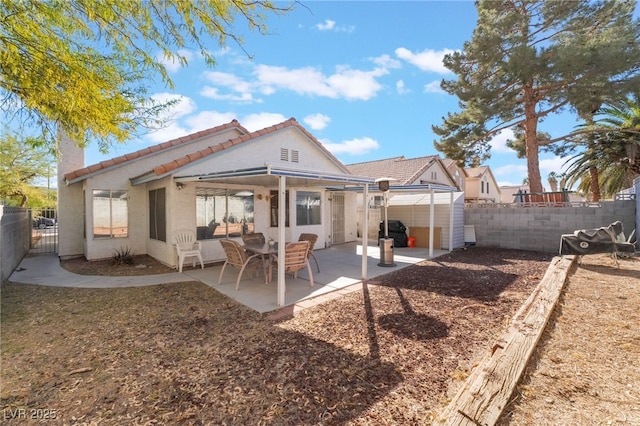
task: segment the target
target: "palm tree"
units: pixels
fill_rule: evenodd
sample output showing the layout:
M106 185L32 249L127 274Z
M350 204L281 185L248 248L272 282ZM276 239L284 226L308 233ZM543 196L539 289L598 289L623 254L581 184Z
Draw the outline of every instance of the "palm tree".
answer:
M584 129L597 128L596 132L589 134L581 140L586 149L570 159L567 163L571 163L566 172L569 187L579 182L578 189L587 192L591 192L591 201L598 201L601 192L610 197L621 190L632 185L633 178L640 175L640 98L628 98L623 102L606 104L599 110L598 115L603 117L594 122L583 125Z

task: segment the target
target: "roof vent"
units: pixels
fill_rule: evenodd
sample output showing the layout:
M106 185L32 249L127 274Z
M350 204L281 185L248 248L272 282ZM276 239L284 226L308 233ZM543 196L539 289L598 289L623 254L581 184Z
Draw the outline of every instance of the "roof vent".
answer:
M288 154L288 149L284 148L281 148L281 153L280 155L281 161L289 161Z
M297 150L292 150L292 156L291 161L297 163L299 162L299 151Z

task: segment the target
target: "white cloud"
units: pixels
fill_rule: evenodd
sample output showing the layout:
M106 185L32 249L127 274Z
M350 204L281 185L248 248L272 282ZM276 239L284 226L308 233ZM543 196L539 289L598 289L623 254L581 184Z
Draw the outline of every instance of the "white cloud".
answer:
M183 127L179 124L178 119L186 116L194 112L197 108L195 102L190 98L182 95L169 93L157 93L150 96L155 102L162 103L174 101L174 105L164 110L158 117L162 122L166 123L164 127L147 135L150 140L154 142L162 142L180 137L189 134L189 130Z
M427 93L447 93L442 90L442 89L440 85L442 83L438 80L425 84L424 88L424 92Z
M553 158L540 160L539 165L543 181L546 180L547 175L551 172L555 172L556 174L560 174L565 171L566 168L565 163L568 159L555 156Z
M447 68L444 67L443 60L445 55L453 53L454 51L450 49L445 49L438 51L427 49L421 52L414 53L403 47L395 49L395 54L400 58L416 66L424 71L437 72L435 73L446 74L450 72Z
M313 130L321 130L327 127L332 118L323 114L317 113L306 116L302 121L307 124Z
M410 90L405 87L405 84L403 80L400 80L396 82L396 89L399 94L403 94L410 93Z
M158 103L163 103L171 101L175 103L163 112L160 118L164 120L170 120L182 117L191 113L197 109L195 102L189 97L182 95L163 92L164 93L158 93L151 95L151 98Z
M322 141L325 148L335 155L344 154L357 155L366 153L373 150L377 150L379 147L379 143L374 139L367 137L362 138L358 138L341 142L342 143L332 143L328 141Z
M189 133L193 133L227 123L236 118L235 114L228 112L224 113L215 111L203 111L186 119L185 121L190 127Z
M315 68L309 67L294 69L264 65L259 65L256 69L257 83L262 93L272 94L278 89L284 89L293 91L299 94L320 96L332 98L345 98L351 100L367 100L375 96L382 87L376 78L388 73L387 69L379 68L369 71L356 70L346 67L339 67L333 75L326 76Z
M199 93L202 96L217 100L225 100L237 102L259 102L259 100L254 99L252 93L255 90L251 83L244 80L233 74L214 71L208 71L203 74L207 80L216 85L226 87L235 93L233 94L220 94L218 87L204 86Z
M351 25L337 25L336 21L328 19L325 19L325 21L317 24L312 27L320 31L327 31L342 32L351 33L355 31L355 26Z
M393 58L386 54L374 58L373 57L372 62L379 66L383 68L390 69L394 69L401 68L401 63L397 60Z
M288 119L281 114L275 113L270 113L265 112L261 113L251 114L243 118L244 119L239 120L241 124L251 132L258 130L277 124L282 123Z
M321 31L333 30L336 26L336 22L332 20L326 19L323 23L319 23L315 25L315 28Z
M510 139L512 140L515 139L514 132L510 129L505 129L498 134L493 137L489 142L491 146L491 152L496 153L508 153L515 154L515 151L506 145L506 141Z
M523 181L527 176L527 168L526 164L512 164L508 165L502 166L495 168L490 168L497 181L499 186L504 186L521 185Z
M156 55L156 60L165 66L165 67L169 72L174 73L178 71L182 66L176 57L170 59L161 52ZM193 52L185 49L181 49L177 51L177 54L184 57L187 61L191 61L194 56Z

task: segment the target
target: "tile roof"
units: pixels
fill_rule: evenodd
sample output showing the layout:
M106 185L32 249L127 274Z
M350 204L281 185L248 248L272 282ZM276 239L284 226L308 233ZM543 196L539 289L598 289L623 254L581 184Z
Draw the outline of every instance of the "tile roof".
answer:
M394 184L404 185L414 183L434 161L439 161L439 155L432 155L407 159L403 156L395 157L384 159L347 165L347 168L355 175L375 178L382 177L388 177L398 180Z
M135 177L131 178L132 180L144 176L161 176L172 172L188 164L229 148L258 138L278 131L290 127L295 127L305 135L311 142L315 144L334 162L344 169L345 173L351 174L347 168L332 154L310 133L292 117L284 122L228 140L219 144L213 145L201 150L178 158L163 164L156 166L152 170Z
M488 168L487 166L478 166L480 167L465 168L465 170L470 178L479 178L484 174L487 172Z
M222 131L235 128L245 134L250 133L235 119L230 122L165 142L155 145L127 154L97 163L71 172L64 175L65 180L69 181L83 177L87 175L121 165L130 161L137 159L162 151L185 144Z

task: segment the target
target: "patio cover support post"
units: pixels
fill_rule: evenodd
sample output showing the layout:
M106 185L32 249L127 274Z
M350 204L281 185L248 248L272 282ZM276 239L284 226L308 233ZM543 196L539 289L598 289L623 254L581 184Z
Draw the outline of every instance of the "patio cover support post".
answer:
M285 293L286 289L285 274L285 230L286 198L286 176L278 176L278 236L277 241L279 242L278 246L277 277L277 306L285 306Z
M450 216L449 237L449 252L453 251L453 237L454 215L454 191L450 192Z
M434 191L432 187L430 190L430 210L429 245L429 257L433 259L434 241L434 224L435 222L434 217L435 213L434 196Z
M368 227L369 211L368 188L368 184L363 184L363 214L362 221L363 225L362 227L363 231L362 236L362 254L361 258L362 268L362 279L364 282L367 278L367 265L368 255L367 251L368 247Z

